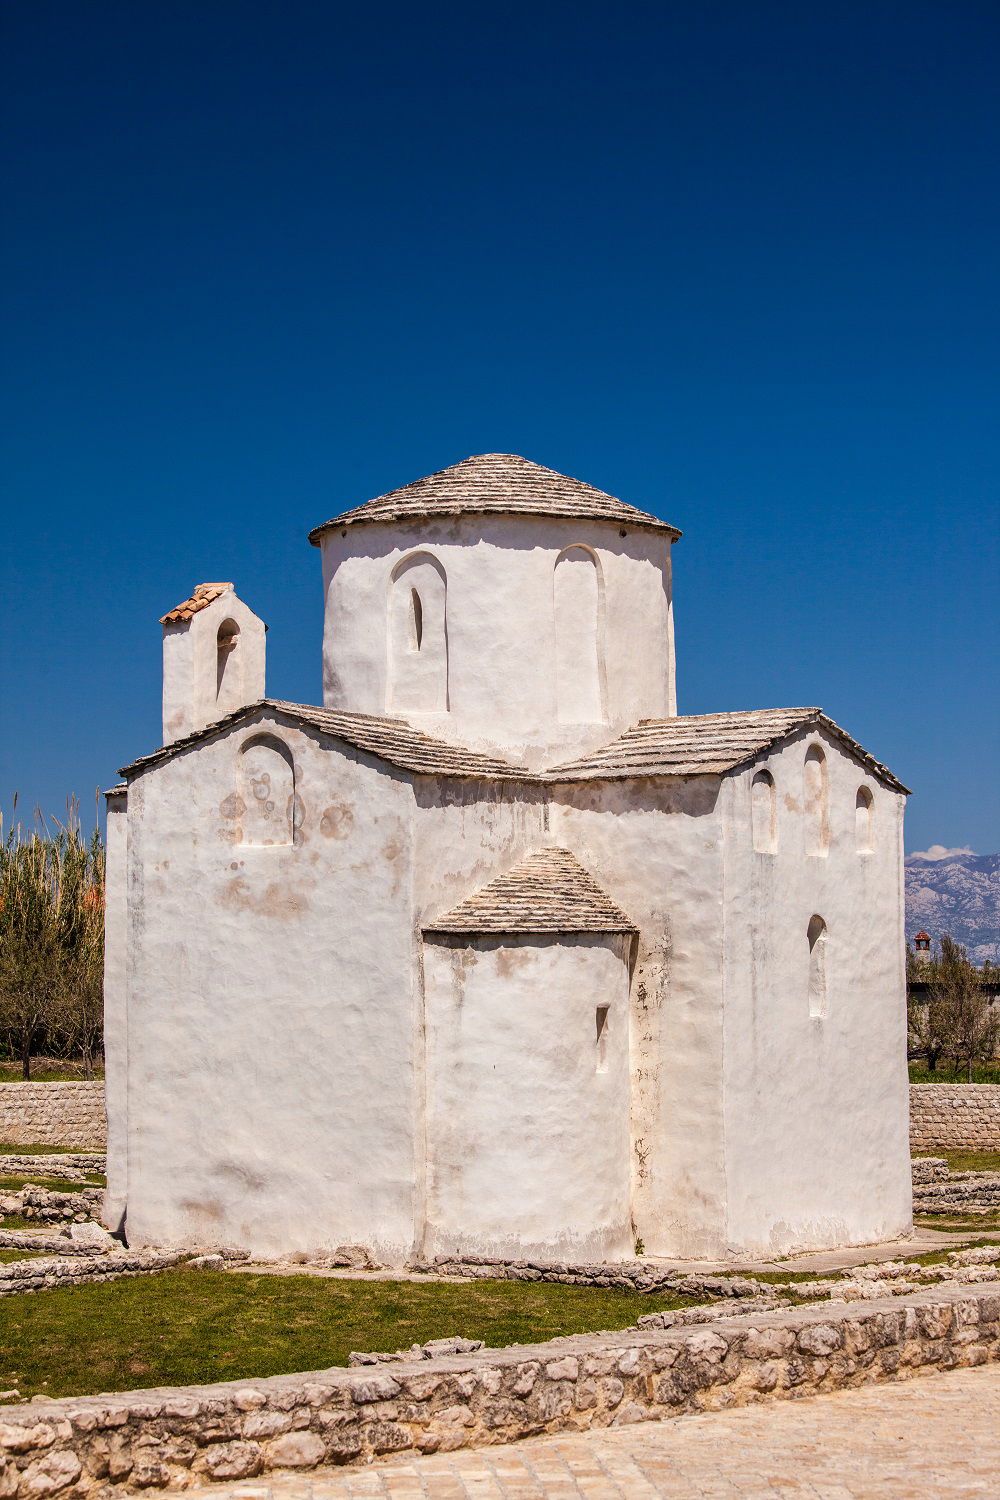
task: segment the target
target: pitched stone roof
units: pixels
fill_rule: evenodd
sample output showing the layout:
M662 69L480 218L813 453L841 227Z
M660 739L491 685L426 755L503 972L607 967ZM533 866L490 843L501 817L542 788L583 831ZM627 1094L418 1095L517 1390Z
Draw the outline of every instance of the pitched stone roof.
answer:
M852 752L872 774L896 790L907 791L900 781L818 708L808 707L683 716L667 719L643 719L614 740L587 755L549 769L548 780L618 779L642 776L720 774L747 763L798 729L821 726Z
M533 933L561 932L621 933L636 931L634 924L603 890L570 851L553 847L530 854L444 915L424 925L425 933Z
M487 454L474 456L338 515L309 533L309 539L315 546L328 528L428 517L492 514L525 514L606 520L635 528L659 530L678 538L681 533L663 521L585 483L513 454Z
M337 711L264 698L123 767L118 774L131 777L216 733L223 731L262 710L315 729L410 773L473 779L505 780L531 784L724 773L746 764L796 730L821 726L844 745L873 775L892 788L906 793L906 786L817 708L777 709L642 720L614 740L583 757L548 769L532 770L515 763L428 735L402 719Z
M186 621L213 602L223 594L234 589L233 582L206 582L196 586L191 596L166 613L160 620L161 625Z
M228 728L262 709L303 725L315 728L402 769L417 773L479 778L523 779L530 774L509 762L440 740L424 733L402 719L338 712L314 706L265 699L241 708L211 724L121 768L119 775L134 775L215 733Z

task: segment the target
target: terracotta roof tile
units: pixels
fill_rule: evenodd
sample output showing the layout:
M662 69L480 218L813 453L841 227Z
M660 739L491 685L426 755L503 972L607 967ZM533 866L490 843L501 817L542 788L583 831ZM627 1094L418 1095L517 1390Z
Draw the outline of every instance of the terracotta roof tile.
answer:
M581 481L563 475L514 454L479 454L344 512L310 532L309 539L315 546L329 528L426 517L492 514L526 514L606 520L635 528L659 530L678 538L681 533L652 514L640 510Z
M824 728L862 761L872 774L894 789L907 791L900 781L818 708L809 707L684 716L666 719L643 719L615 739L587 755L549 769L548 780L617 779L641 776L721 774L748 762L796 730L813 725Z
M223 594L234 589L233 582L207 582L196 586L191 596L176 606L160 619L161 625L186 621L213 602Z
M425 933L532 933L561 932L623 933L636 931L634 924L604 891L570 851L552 847L532 853L439 918L424 925Z

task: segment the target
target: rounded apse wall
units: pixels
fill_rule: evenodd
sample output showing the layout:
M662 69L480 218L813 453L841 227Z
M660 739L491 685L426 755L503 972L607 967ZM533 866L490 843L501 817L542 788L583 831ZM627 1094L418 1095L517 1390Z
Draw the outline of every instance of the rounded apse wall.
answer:
M399 715L448 738L502 746L567 746L608 736L642 717L667 717L676 712L669 538L662 533L573 517L467 516L354 526L326 533L322 542L325 599L324 704L341 711Z

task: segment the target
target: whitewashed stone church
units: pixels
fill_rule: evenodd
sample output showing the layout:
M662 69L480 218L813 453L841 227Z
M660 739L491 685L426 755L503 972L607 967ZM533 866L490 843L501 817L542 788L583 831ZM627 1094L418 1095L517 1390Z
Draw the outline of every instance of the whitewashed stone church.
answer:
M323 707L265 697L265 627L227 583L204 584L163 618L163 748L131 764L109 797L106 1025L109 1150L107 1220L134 1244L227 1243L275 1254L362 1242L385 1264L451 1251L596 1260L631 1256L638 1239L652 1256L738 1259L896 1238L910 1226L901 867L904 786L816 707L677 716L671 585L674 527L611 496L514 455L480 455L336 516L310 534L322 554L325 606Z

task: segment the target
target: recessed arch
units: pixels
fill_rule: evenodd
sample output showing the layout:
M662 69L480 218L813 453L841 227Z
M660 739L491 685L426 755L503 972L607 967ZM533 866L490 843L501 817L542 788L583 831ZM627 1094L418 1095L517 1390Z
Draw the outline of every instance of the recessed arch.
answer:
M827 927L824 919L815 913L810 919L807 929L807 939L809 955L808 990L809 1016L814 1019L824 1019L827 1012Z
M387 617L388 662L387 667L387 708L409 712L443 712L449 708L448 678L447 575L436 557L427 552L415 552L397 562L390 577Z
M751 809L753 848L755 852L773 854L777 847L777 821L776 790L773 776L767 770L760 770L754 775L751 790Z
M238 760L238 790L243 809L240 822L242 831L241 844L253 846L291 845L294 841L295 807L295 778L293 757L285 743L273 734L259 734L241 744Z
M855 812L855 840L856 850L860 853L871 852L874 847L874 802L873 795L869 787L862 785L857 789Z
M240 647L240 627L235 620L228 618L219 625L216 641L216 705L219 713L227 713L243 705L242 678L243 657Z
M806 854L825 856L829 849L828 774L827 758L821 745L814 742L807 748L803 770L803 792L805 828L804 846Z
M553 599L556 655L556 694L558 719L564 723L601 723L606 721L606 698L604 644L604 581L599 557L584 544L573 544L562 551L556 559L553 576Z

